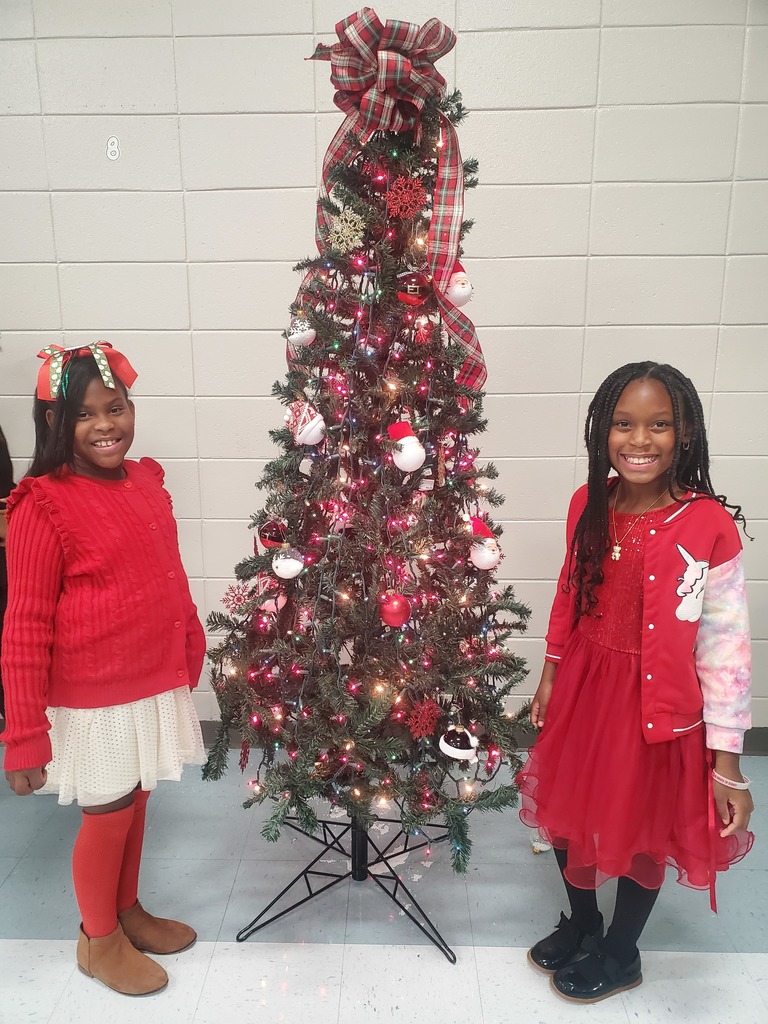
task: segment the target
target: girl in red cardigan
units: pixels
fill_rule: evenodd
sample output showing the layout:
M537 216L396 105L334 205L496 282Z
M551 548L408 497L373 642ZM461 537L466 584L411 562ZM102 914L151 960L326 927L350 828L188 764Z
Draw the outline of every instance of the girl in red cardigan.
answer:
M572 913L551 934L534 945L527 956L533 966L551 975L556 993L575 1002L591 1003L638 985L642 979L637 942L655 902L668 864L676 868L681 884L710 890L713 910L715 874L746 855L753 837L746 831L753 805L738 763L745 730L749 728L750 653L741 546L734 520L745 522L739 510L713 491L702 405L691 381L669 365L644 362L624 365L603 381L588 410L585 437L589 458L588 483L574 494L568 514L566 556L550 618L545 665L531 708L531 721L541 732L520 776L522 822L537 829L553 844ZM613 921L605 936L594 889L609 877L619 878Z
M8 499L8 602L2 648L2 673L6 693L5 774L15 794L57 793L59 803L83 806L82 823L73 850L73 880L82 920L77 949L79 969L120 993L136 996L162 990L169 980L164 969L144 953L173 954L192 945L197 935L188 925L151 916L138 902L137 891L147 800L158 779L179 779L184 764L204 761L202 737L189 692L199 679L206 646L179 553L176 527L161 468L154 460L125 461L134 436L134 407L126 392L137 376L125 357L103 342L67 351L53 345L44 351L34 406L36 446L30 472Z

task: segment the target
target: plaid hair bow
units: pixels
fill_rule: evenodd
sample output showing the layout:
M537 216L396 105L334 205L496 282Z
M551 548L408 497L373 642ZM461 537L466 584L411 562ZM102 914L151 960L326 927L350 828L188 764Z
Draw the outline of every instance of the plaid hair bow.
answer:
M115 389L114 377L117 376L128 389L133 385L138 376L125 355L114 349L110 343L101 341L84 346L78 346L67 348L54 344L48 346L37 354L44 361L38 372L36 396L43 401L55 401L64 382L66 367L73 355L81 356L92 355L98 367L104 387Z

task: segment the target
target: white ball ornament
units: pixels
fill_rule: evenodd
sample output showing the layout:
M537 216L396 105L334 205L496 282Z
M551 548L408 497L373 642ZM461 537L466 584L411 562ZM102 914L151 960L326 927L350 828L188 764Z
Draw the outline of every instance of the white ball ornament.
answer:
M418 469L423 465L426 458L426 452L424 448L416 437L408 421L401 421L392 425L388 429L389 438L398 443L398 447L392 453L392 458L396 467L402 471L410 473Z
M324 419L309 402L295 401L288 406L288 411L284 417L297 443L307 445L316 445L325 437L326 427Z
M292 318L288 330L288 341L295 347L301 347L312 343L316 338L316 332L306 317L297 316Z
M283 579L292 579L299 575L304 567L304 557L302 553L295 548L288 547L280 550L274 557L272 561L272 569L277 576Z
M457 262L454 267L454 269L445 292L446 297L457 307L461 307L468 303L472 297L473 293L473 287L464 268L461 263Z

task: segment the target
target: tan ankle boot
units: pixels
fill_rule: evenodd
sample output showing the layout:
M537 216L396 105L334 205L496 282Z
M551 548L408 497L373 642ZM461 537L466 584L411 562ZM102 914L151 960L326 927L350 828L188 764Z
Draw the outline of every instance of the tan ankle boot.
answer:
M135 948L125 935L119 923L117 928L107 936L88 939L81 927L77 947L77 960L80 971L100 981L109 988L122 994L137 996L160 992L168 983L168 975L161 966Z
M195 942L197 937L196 932L189 926L177 921L155 917L144 910L138 900L134 906L118 914L118 919L127 937L136 949L153 954L162 955L174 954L185 950Z

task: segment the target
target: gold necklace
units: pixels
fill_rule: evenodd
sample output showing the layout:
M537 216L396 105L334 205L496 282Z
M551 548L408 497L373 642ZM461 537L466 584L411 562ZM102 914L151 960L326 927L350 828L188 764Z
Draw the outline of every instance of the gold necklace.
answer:
M622 547L621 546L635 526L645 514L655 506L667 492L667 488L645 509L637 515L621 538L618 537L616 526L615 514L618 501L620 486L620 481L616 488L616 494L611 511L612 515L614 542L611 555L612 560L616 561L620 560Z

